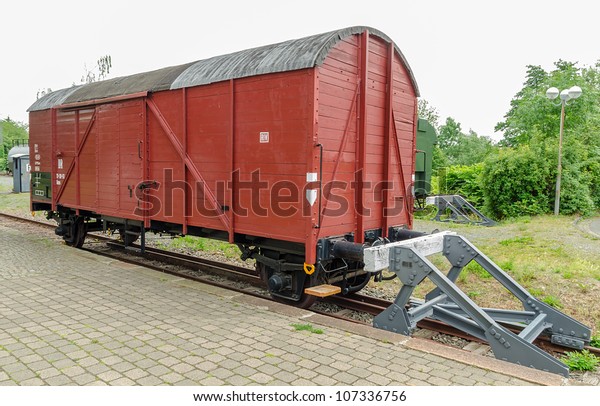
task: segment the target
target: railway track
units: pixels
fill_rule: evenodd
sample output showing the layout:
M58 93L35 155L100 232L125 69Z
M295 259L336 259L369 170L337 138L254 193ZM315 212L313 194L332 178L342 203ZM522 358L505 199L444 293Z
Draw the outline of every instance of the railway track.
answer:
M324 299L329 303L334 304L346 310L351 310L359 312L364 312L374 316L380 313L388 307L392 302L382 299L367 296L360 294L354 294L346 297L342 296L335 296ZM430 319L425 319L417 324L420 329L455 337L471 342L485 344L486 342L439 321ZM533 342L547 352L562 355L571 350L551 343L549 338L545 336L541 336ZM600 348L586 346L585 349L594 354L600 357ZM513 326L508 326L510 330L517 334L522 330ZM424 333L422 337L431 337L431 334Z
M231 290L266 298L267 296L253 293L246 289L237 288L228 284L215 280L214 276L230 278L234 277L244 281L254 286L258 286L261 282L256 272L251 269L206 259L145 246L145 254L141 254L140 246L135 243L126 248L116 237L93 233L89 233L88 238L105 244L110 249L100 249L89 241L80 249L93 253L98 254L132 264L139 265L161 272ZM54 229L56 225L50 224L5 213L0 213L1 217L42 227ZM139 261L143 256L145 261ZM198 273L204 274L198 277ZM121 251L122 255L116 254Z
M241 293L269 300L273 300L265 290L261 289L264 284L255 270L235 265L165 250L145 246L145 253L141 254L141 246L134 244L126 247L115 238L101 234L89 233L88 238L104 243L106 248L100 250L97 245L88 243L81 249L132 264L139 265L161 272ZM341 310L329 311L310 308L316 313L367 325L371 323L350 317L348 312L357 312L375 316L391 305L391 301L356 293L348 296L332 296L320 299L320 303L325 303L336 306ZM424 331L420 336L428 338L440 334L457 337L470 343L480 343L484 346L485 342L436 320L424 319L417 326ZM541 336L534 343L548 352L560 355L570 350L551 344L548 338ZM0 216L16 221L23 222L46 228L55 228L55 225L0 212ZM600 349L589 346L585 348L600 357Z

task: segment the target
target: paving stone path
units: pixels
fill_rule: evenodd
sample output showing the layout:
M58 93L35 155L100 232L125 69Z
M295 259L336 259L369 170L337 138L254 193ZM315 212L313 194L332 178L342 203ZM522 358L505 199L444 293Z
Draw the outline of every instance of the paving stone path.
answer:
M525 385L535 383L563 384L562 378L519 367L517 375L510 372L513 367L492 359L482 367L461 353L458 359L445 347L395 335L392 339L377 334L354 332L355 326L321 326L323 334L296 331L290 324L323 320L305 311L247 297L74 249L41 235L26 234L10 228L0 220L0 385L446 385Z

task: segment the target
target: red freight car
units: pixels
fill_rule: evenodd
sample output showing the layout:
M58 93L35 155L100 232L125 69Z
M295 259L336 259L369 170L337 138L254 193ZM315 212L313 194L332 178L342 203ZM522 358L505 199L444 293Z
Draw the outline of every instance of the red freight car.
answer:
M32 162L31 210L45 210L59 223L56 231L69 245L82 246L87 230L118 229L127 243L148 231L193 235L225 240L239 245L245 258L255 258L273 296L307 304L304 288L325 283L340 285L344 293L362 288L370 276L361 271L361 247L401 239L412 226L412 176L414 172L417 86L408 64L397 46L383 33L367 27L353 27L163 69L60 90L42 97L30 107L30 143Z

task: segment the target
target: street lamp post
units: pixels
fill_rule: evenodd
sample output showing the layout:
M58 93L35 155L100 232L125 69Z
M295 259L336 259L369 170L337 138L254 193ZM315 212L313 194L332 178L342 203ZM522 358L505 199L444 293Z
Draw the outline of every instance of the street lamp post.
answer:
M554 214L559 215L562 165L562 146L565 110L565 106L569 100L578 98L582 93L581 87L575 86L571 87L571 88L560 91L555 87L549 88L546 92L546 97L551 100L553 100L560 95L561 114L560 119L559 144L558 153L558 159L557 174L555 196Z

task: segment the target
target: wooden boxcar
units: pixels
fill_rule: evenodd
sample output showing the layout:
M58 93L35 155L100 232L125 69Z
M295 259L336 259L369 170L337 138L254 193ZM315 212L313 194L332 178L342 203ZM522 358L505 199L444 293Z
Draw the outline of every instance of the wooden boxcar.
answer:
M58 222L57 232L72 246L82 245L87 231L110 228L119 230L127 243L147 231L209 237L239 244L245 258L255 258L273 296L303 302L305 287L325 283L340 285L345 293L364 285L366 276L360 272L360 256L352 246L336 243L351 242L355 248L401 237L401 230L412 228L412 194L418 89L412 73L400 50L385 34L368 27L353 27L158 70L55 91L41 98L30 107L30 144L32 173L31 210L44 210Z

